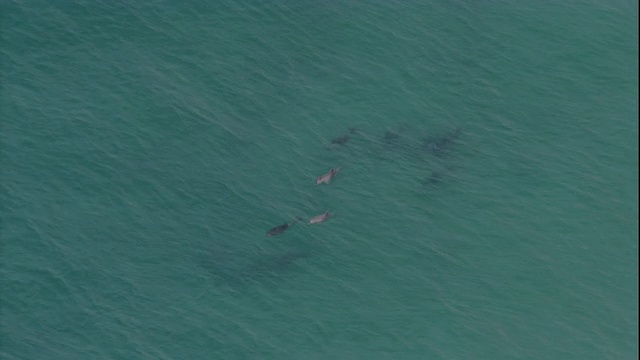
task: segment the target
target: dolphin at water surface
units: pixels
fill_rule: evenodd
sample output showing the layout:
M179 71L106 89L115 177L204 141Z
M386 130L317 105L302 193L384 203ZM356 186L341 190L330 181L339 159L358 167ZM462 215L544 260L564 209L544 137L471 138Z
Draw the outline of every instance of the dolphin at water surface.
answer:
M332 168L326 173L316 178L316 185L318 185L324 183L328 184L335 176L339 172L340 168L339 167L337 168Z
M312 224L321 223L325 221L331 216L334 215L327 211L326 212L320 215L318 215L310 219L309 223Z

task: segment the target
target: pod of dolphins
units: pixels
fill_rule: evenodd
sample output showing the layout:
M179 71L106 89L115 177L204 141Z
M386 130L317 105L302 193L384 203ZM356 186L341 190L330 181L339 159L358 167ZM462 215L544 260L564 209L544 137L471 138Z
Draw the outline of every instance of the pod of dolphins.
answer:
M266 236L272 236L280 234L286 231L290 227L295 224L299 222L305 221L305 219L298 217L295 221L277 226L267 231ZM331 181L337 174L341 168L331 168L327 173L317 177L316 180L316 185L323 184L329 184ZM316 224L325 222L332 215L329 211L325 211L324 213L313 217L309 220L308 224Z
M454 141L461 135L462 131L457 127L455 130L443 136L425 139L422 144L423 149L434 155L439 155L454 143ZM291 226L300 222L306 222L306 220L298 216L295 221L288 223L282 224L272 228L265 233L267 237L278 235L283 233L288 230ZM340 146L345 144L351 139L351 135L361 132L356 128L349 128L347 133L331 140L330 146ZM340 167L331 168L328 172L317 177L315 185L325 184L329 184L334 177L340 172ZM323 213L313 217L308 222L308 224L316 224L323 223L333 215L328 210ZM423 185L434 185L438 183L442 180L443 173L439 172L434 172L428 178L423 181ZM397 134L387 131L384 137L384 142L394 142L399 138Z
M293 225L299 222L306 221L299 217L295 221L277 226L267 231L266 236L273 236L278 235L284 232ZM337 175L341 168L337 167L338 168L332 168L326 173L321 175L316 178L316 185L325 184L329 184L333 178ZM349 132L346 134L331 140L331 146L343 145L350 140L352 134L358 133L359 129L353 128L348 128ZM317 224L325 222L332 215L328 210L321 214L313 217L307 222L310 224Z

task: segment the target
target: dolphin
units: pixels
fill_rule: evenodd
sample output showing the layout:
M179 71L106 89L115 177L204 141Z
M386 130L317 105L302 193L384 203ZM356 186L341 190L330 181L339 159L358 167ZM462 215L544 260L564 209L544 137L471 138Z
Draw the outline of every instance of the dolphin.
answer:
M299 217L293 222L291 223L286 223L275 227L269 230L266 234L267 237L272 236L274 236L280 234L284 232L291 226L299 222L305 220Z
M284 253L269 259L269 263L267 269L270 270L281 270L299 259L308 258L310 255L307 253L299 251L291 251Z
M312 224L321 223L325 221L331 216L334 215L328 212L330 211L326 211L326 212L320 215L318 215L310 219L309 223Z
M349 132L341 136L332 139L331 142L332 145L343 145L347 143L351 138L350 134L355 134L361 131L357 128L348 128Z
M441 137L435 138L425 139L423 143L424 148L437 156L447 149L459 138L462 133L462 129L458 128Z
M399 141L398 140L400 137L400 135L396 132L391 131L387 130L384 134L382 140L385 144L394 144Z
M443 180L444 174L443 172L433 171L430 176L425 179L422 183L425 186L434 186L442 182Z
M231 273L227 276L227 280L232 282L232 285L244 285L259 281L267 281L276 279L287 274L288 271L302 260L311 257L311 253L295 250L291 250L283 253L264 256L259 257L242 268L237 268L235 272Z
M316 180L316 185L323 184L321 183L326 183L328 184L339 171L340 169L339 167L337 168L331 168L328 173L322 175L317 177Z
M281 271L286 269L290 265L296 261L302 259L310 257L310 254L300 251L291 250L281 254L269 256L269 257L256 262L245 271L248 273L260 273L274 271Z

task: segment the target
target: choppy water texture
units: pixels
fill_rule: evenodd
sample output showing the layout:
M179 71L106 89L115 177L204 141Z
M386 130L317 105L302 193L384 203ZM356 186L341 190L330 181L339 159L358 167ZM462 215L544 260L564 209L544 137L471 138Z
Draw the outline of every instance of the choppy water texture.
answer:
M286 1L204 2L20 1L2 1L2 175L2 321L0 356L5 359L636 359L638 354L638 146L638 6L636 1ZM301 217L307 220L328 210L334 215L322 224L295 223L278 236L265 237L267 230ZM341 169L330 184L315 185L315 178L335 166Z

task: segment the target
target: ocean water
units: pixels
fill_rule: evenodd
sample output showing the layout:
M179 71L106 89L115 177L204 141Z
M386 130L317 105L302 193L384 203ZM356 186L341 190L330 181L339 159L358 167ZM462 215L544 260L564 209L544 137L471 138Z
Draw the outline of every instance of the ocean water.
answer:
M1 5L1 266L0 358L7 359L638 359L638 3L634 1L281 1L207 2L5 1ZM328 212L334 214L323 224L298 223L276 237L264 236L271 227ZM315 185L315 177L337 166L341 170L330 184ZM350 135L344 145L330 143L342 135Z

